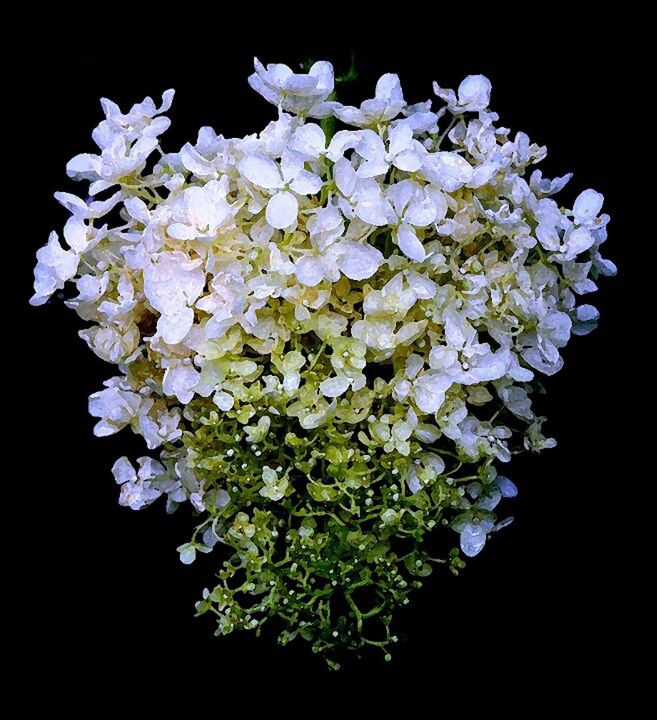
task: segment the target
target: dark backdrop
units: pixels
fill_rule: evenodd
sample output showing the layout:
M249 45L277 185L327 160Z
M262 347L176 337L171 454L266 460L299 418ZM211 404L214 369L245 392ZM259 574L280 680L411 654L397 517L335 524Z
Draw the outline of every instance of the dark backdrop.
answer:
M298 63L310 57L331 59L339 72L348 66L350 46L257 44L171 53L154 42L105 52L103 44L42 47L40 68L29 75L21 108L20 162L29 183L28 207L20 228L11 228L21 263L10 273L18 303L20 363L9 375L22 397L14 437L22 449L7 448L21 458L20 497L16 510L23 518L21 563L28 574L21 599L29 617L24 642L30 652L29 669L72 678L102 676L110 684L138 682L143 671L167 679L193 664L202 676L322 675L326 670L303 641L281 650L267 633L260 639L246 633L215 640L209 617L194 619L194 605L211 572L213 555L190 567L181 566L174 548L187 539L190 518L184 513L168 517L159 503L139 513L119 507L110 468L116 456L141 452L141 440L125 431L110 438L94 439L86 400L114 370L92 354L75 334L81 325L74 313L56 301L43 308L27 308L34 253L53 228L60 229L67 215L51 196L55 190L78 189L65 175L65 164L75 153L92 150L90 132L100 119L99 96L113 98L123 107L173 86L177 91L164 148L178 147L206 123L226 135L258 131L276 111L246 86L254 53L266 62ZM565 370L547 381L547 431L560 441L557 449L513 460L507 472L519 485L520 495L505 505L517 518L456 578L435 574L397 619L397 631L404 638L389 665L374 655L348 669L348 673L432 673L447 683L489 675L503 687L520 671L533 674L556 687L581 682L583 670L606 674L619 663L615 646L625 633L625 615L616 598L622 595L633 530L622 518L624 466L633 419L630 405L640 388L627 389L629 370L637 361L626 326L632 290L629 219L636 204L628 196L627 134L617 110L623 95L610 79L618 69L614 53L595 39L578 41L560 55L556 36L549 49L498 42L482 47L439 42L422 50L393 50L375 46L356 54L360 79L344 92L346 99L370 97L379 74L398 71L408 101L431 98L431 80L452 88L468 73L484 72L493 82L492 107L501 114L501 122L550 148L543 168L548 176L575 171L565 202L589 186L603 192L612 221L605 254L620 266L619 277L600 280L600 291L592 300L602 312L599 330L587 337L574 339L565 352Z

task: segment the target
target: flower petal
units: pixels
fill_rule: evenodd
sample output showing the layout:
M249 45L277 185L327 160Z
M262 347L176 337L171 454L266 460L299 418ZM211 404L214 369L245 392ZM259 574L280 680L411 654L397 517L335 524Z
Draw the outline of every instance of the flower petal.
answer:
M284 229L290 227L296 222L298 213L298 202L295 196L291 192L284 191L276 194L270 199L266 209L266 217L268 224L277 229Z
M324 268L321 259L309 256L306 256L299 259L295 265L295 274L300 283L309 287L313 287L320 283L326 276Z
M424 247L418 238L413 228L409 224L404 224L399 227L397 238L398 245L401 251L409 258L417 262L424 262L426 255Z
M581 225L588 225L592 224L598 215L602 207L604 200L604 196L600 193L592 189L587 189L580 194L575 201L573 209L573 213L576 221Z
M254 154L244 156L239 164L239 171L248 181L259 187L270 189L278 188L282 186L282 177L278 165L272 160L262 155Z
M469 75L463 80L458 89L458 96L459 102L467 111L477 111L485 109L489 105L491 90L492 86L490 80L483 75Z
M351 384L351 379L345 376L335 376L337 377L332 377L325 380L320 383L320 390L322 394L328 397L337 397L345 393L349 388Z
M341 272L349 278L353 280L362 280L372 277L384 261L384 257L378 249L365 243L347 240L343 240L339 242L339 248L340 254L338 255L337 264Z

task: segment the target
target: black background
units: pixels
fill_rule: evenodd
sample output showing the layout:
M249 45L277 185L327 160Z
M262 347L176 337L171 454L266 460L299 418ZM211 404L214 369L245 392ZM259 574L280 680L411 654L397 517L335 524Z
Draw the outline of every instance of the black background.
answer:
M157 100L164 89L174 87L173 124L163 143L166 150L178 147L206 124L227 135L257 132L276 111L247 87L254 53L263 61L296 64L310 57L331 59L339 73L348 67L350 43L250 43L237 48L216 43L169 53L164 40L137 44L127 38L124 52L97 42L33 47L40 60L38 71L28 72L21 108L20 162L29 183L29 203L20 227L10 228L20 263L11 267L21 359L11 374L21 398L9 452L21 462L11 484L18 488L23 544L18 556L28 575L21 600L27 615L22 644L30 650L29 669L49 677L98 678L109 687L134 682L152 671L163 681L193 664L202 679L277 676L322 678L328 672L303 642L279 649L270 633L259 639L245 632L216 640L210 618L194 618L194 602L211 579L213 555L188 568L179 563L175 547L187 539L191 519L184 512L168 517L159 504L137 513L119 507L110 468L117 456L141 453L142 442L125 431L110 438L95 439L85 403L114 369L95 357L75 334L82 323L58 301L41 308L27 308L34 254L52 229L62 227L67 214L51 196L55 190L83 191L65 176L65 163L76 153L94 150L89 134L101 118L98 97L107 96L126 108L149 93ZM532 140L548 145L549 155L542 167L549 177L573 170L576 176L563 194L565 205L588 186L603 192L612 221L604 254L619 264L619 276L600 281L600 292L585 299L601 309L600 329L588 337L574 338L565 352L565 370L547 381L548 395L541 408L549 418L546 431L560 441L557 449L513 460L506 473L519 485L520 495L505 506L517 519L456 577L436 574L399 615L396 628L403 639L389 664L374 655L347 667L345 673L414 675L429 671L446 684L487 676L502 689L523 672L556 688L613 675L623 660L616 649L627 634L624 595L633 529L622 518L626 459L637 389L627 389L636 362L627 317L634 307L630 223L635 207L627 147L634 142L618 109L633 92L616 84L620 58L601 37L568 37L569 51L557 51L564 38L553 36L548 44L516 46L512 37L483 46L437 41L408 51L374 45L357 53L359 80L343 92L346 101L371 97L376 79L384 72L399 72L407 101L431 98L431 80L454 88L467 73L484 72L493 82L492 104L506 127L527 132Z

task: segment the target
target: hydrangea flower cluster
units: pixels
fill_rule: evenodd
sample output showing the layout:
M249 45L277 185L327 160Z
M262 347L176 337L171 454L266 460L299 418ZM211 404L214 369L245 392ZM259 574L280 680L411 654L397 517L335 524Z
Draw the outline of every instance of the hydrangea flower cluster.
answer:
M206 126L177 152L163 152L159 137L168 129L173 90L166 91L159 106L148 97L125 113L103 98L104 119L92 133L100 152L75 156L66 167L70 178L91 183L82 197L61 191L55 197L71 214L63 230L64 246L54 231L38 254L32 303L38 306L69 283L68 305L89 325L79 334L99 357L117 366L117 372L88 402L98 437L131 427L159 457L119 458L113 467L121 504L139 510L164 496L169 511L188 501L200 521L189 542L178 549L183 564L214 550L220 562L215 586L206 589L196 609L217 616L219 634L257 628L274 616L282 623L281 643L300 635L336 667L336 652L373 645L390 655L392 613L438 564L458 572L464 557L479 554L489 536L511 520L497 518L497 504L517 493L515 484L495 469L518 452L553 447L531 405L539 376L555 374L564 364L560 352L572 335L589 333L599 314L578 298L595 290L598 276L615 274L615 267L598 252L607 235L602 194L585 189L569 209L552 199L571 176L548 180L534 167L547 153L521 132L512 136L488 107L492 84L480 74L467 77L456 91L434 85L434 102L407 103L396 74L382 75L371 98L354 108L337 102L332 64L318 61L302 75L281 64L264 66L256 60L250 86L278 109L278 117L257 135L228 139ZM438 532L449 545L444 556L433 557L426 539Z

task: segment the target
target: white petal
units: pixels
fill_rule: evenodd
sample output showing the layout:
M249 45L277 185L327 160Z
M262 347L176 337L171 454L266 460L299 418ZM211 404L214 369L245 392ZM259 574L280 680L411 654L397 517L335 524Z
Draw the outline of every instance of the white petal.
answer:
M557 250L560 245L560 240L558 232L556 228L553 224L546 222L540 222L536 229L536 236L541 245L546 249L552 251Z
M410 379L414 379L420 371L424 366L424 358L419 355L412 353L408 358L405 365L405 375Z
M180 151L180 159L185 168L200 178L209 178L216 177L217 173L210 162L199 153L190 143L186 143Z
M160 316L157 323L157 330L166 344L176 344L182 341L188 333L192 326L194 321L194 313L192 309L188 307L180 307L167 314Z
M472 177L468 184L468 187L475 188L481 187L489 182L499 169L500 163L496 161L490 161L476 167L473 172Z
M412 467L406 479L407 485L411 493L414 494L423 489L423 485L420 481L417 472Z
M290 184L290 189L296 193L302 195L314 195L319 193L323 185L323 181L318 175L305 170L301 170Z
M332 64L327 61L318 61L313 64L310 69L308 74L312 77L316 78L316 85L318 89L325 91L323 97L327 97L333 90L334 86L334 72Z
M503 497L510 498L516 497L518 493L518 489L514 482L508 478L504 476L499 475L496 479L495 484L499 489Z
M312 287L320 283L325 277L325 272L321 259L313 257L307 256L299 259L295 266L295 274L300 283L307 286Z
M588 304L584 304L577 308L576 313L577 320L584 322L588 322L597 320L600 316L599 311L593 306Z
M122 191L118 191L105 200L99 200L92 202L89 206L89 210L93 217L98 218L102 217L109 212L120 202L125 199L124 198ZM94 195L91 185L89 189L89 194ZM106 189L111 185L107 184L105 188L101 189Z
M345 151L356 147L360 141L362 135L362 131L353 131L341 130L336 133L331 140L327 152L327 157L334 162L344 155Z
M425 176L430 182L434 182L442 189L448 192L453 192L459 189L469 182L472 176L473 170L472 166L463 158L458 154L451 152L439 152L428 155L424 162L422 171Z
M456 103L456 95L453 89L445 89L440 87L437 82L433 82L433 87L434 93L448 104L452 108Z
M124 207L130 216L132 218L147 225L151 217L148 208L148 207L142 199L134 197L124 199Z
M357 175L350 161L341 156L335 163L333 170L333 174L336 185L338 189L345 197L349 197L353 194L357 180Z
M75 215L78 215L82 217L89 217L89 209L86 203L80 198L72 194L64 192L56 192L54 195L55 199L63 205L70 212Z
M198 234L197 230L191 226L183 223L172 223L167 228L167 233L171 238L183 240L190 240L196 238Z
M160 106L156 111L157 114L163 113L169 110L172 104L175 93L174 89L170 88L163 92L162 97L162 102Z
M79 256L72 250L64 250L61 246L56 232L51 232L47 244L37 251L38 266L42 265L51 269L55 275L62 283L59 287L63 287L63 283L73 277L77 270L79 262Z
M595 260L596 267L597 267L601 275L606 276L615 276L617 273L617 268L615 264L611 260L603 258L599 256Z
M388 224L388 214L389 204L385 201L381 195L381 190L379 185L375 180L368 179L359 181L357 188L352 199L356 201L357 205L354 211L357 216L364 222L378 226L383 226Z
M284 191L276 194L269 201L266 211L266 217L268 224L277 229L284 229L293 225L297 221L298 207L298 203L296 197L290 192Z
M89 243L87 238L88 230L87 226L81 218L73 216L66 222L63 233L69 247L79 253L84 251Z
M309 75L299 74L293 74L284 82L284 88L287 93L303 96L313 95L317 85L317 80Z
M102 165L100 156L89 154L79 154L73 158L67 163L66 170L67 174L72 178L78 180L85 180L93 181L99 179Z
M343 240L339 242L339 252L337 264L342 273L352 280L363 280L371 277L378 269L384 261L384 257L378 249L368 244L347 240Z
M415 172L419 170L422 165L422 160L421 156L412 150L405 150L395 156L393 163L400 170L408 172Z
M180 364L169 366L164 375L162 386L164 393L169 396L175 396L179 402L186 404L190 402L194 396L194 388L197 386L200 379L200 374L192 365Z
M323 130L318 124L308 123L296 129L289 145L291 150L312 158L318 158L325 148L326 138Z
M360 109L350 106L337 106L334 111L335 116L344 123L349 125L364 126L368 124L368 120Z
M445 469L445 463L441 457L433 454L428 454L430 455L425 456L425 462L428 466L432 468L437 475L441 475Z
M579 254L590 248L594 243L594 237L585 227L578 227L569 234L566 244L566 252L568 259L572 259Z
M418 198L411 201L404 215L404 221L416 227L425 227L442 218L446 214L447 206L444 197L440 191L432 193L426 193Z
M282 184L282 177L278 165L272 160L262 155L251 154L244 157L239 164L239 171L246 179L255 185L267 189L279 188Z
M195 561L196 555L196 550L193 546L189 545L181 546L184 549L179 549L179 554L180 562L187 565L191 564Z
M144 284L144 293L152 306L161 313L168 313L173 312L181 306L194 303L204 289L206 278L205 271L200 267L198 261L190 261L189 257L180 252L161 253L156 261L145 268L143 272Z
M425 261L426 253L424 247L418 238L413 228L410 225L404 224L398 229L398 245L401 251L409 258L417 262Z
M389 166L383 157L379 158L375 158L362 163L357 170L357 176L364 178L372 178L383 175L388 171Z
M582 225L590 225L596 218L601 210L604 199L603 195L592 189L587 189L580 194L575 201L573 209L573 213L576 221Z
M376 85L375 93L375 97L378 98L400 102L403 102L403 95L398 75L390 73L387 73L380 77Z
M434 297L437 290L437 286L435 282L425 275L410 271L406 271L405 275L410 287L410 288L418 299L430 299Z
M320 389L323 395L330 397L337 397L345 393L351 385L351 378L340 376L338 377L332 377L325 380L320 383Z
M269 102L276 105L280 102L280 93L265 83L260 75L257 71L248 77L248 82L251 88L257 92Z
M406 207L415 193L420 192L420 187L416 182L406 179L391 185L386 192L386 196L393 204L396 214L401 217Z
M469 557L474 557L482 550L485 545L487 537L485 530L479 525L468 524L461 533L460 538L460 547L464 554Z
M413 130L407 122L399 122L389 129L388 137L389 143L389 152L393 157L409 147L413 137Z
M360 140L356 148L356 152L364 159L370 161L382 161L385 156L385 146L380 136L372 130L367 129L360 132Z
M488 105L490 100L491 86L490 80L482 75L469 75L463 80L458 89L458 96L459 102L466 109L470 111L477 111L485 109Z
M118 459L113 465L112 470L113 475L117 484L122 484L128 482L133 482L137 480L137 477L135 469L128 459L125 456Z
M418 407L422 412L432 414L439 410L445 400L446 391L451 384L451 380L442 376L429 374L425 374L415 380L413 384L414 388L415 401Z
M220 390L214 394L213 399L216 405L223 411L228 411L233 408L234 404L234 397L228 393Z

